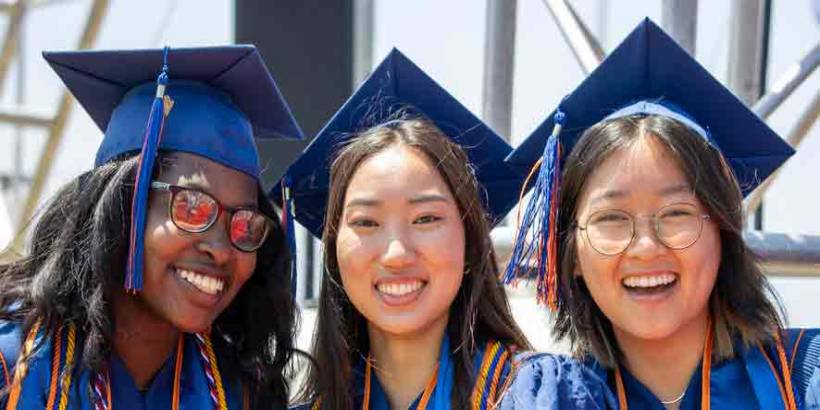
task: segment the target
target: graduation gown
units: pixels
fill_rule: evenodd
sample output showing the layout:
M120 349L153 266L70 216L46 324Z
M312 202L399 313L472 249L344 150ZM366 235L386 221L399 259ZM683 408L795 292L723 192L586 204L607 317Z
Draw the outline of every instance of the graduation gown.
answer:
M112 405L117 410L152 410L171 409L176 353L172 354L157 373L148 389L144 392L138 389L123 362L113 353L108 363ZM213 409L212 400L201 357L193 335L185 335L180 382L180 409ZM45 341L43 346L31 357L27 374L23 381L17 409L44 409L49 401L49 395L52 388L52 369L55 347L54 341ZM19 325L0 320L0 369L0 373L0 389L13 380L14 367L24 339ZM81 366L75 366L67 393L66 409L94 410L94 396L92 392L92 371ZM228 409L242 409L243 393L241 384L238 380L232 381L222 378ZM61 365L65 362L66 346L62 342L60 348ZM0 399L0 409L6 409L7 397ZM62 392L61 388L56 395L58 404ZM80 358L76 357L73 363L80 363Z
M762 349L756 346L745 348L738 342L738 354L736 358L712 365L710 383L710 403L712 409L781 410L785 408L777 377L781 374L780 363L774 346L767 346ZM800 329L789 329L783 342L787 359L790 363L796 403L798 409L820 409L820 365L817 360L820 355L820 329L805 329L795 350L794 346L800 333ZM622 366L621 371L628 404L630 410L662 410L666 409L656 396ZM680 410L689 410L700 409L702 369L699 365L691 378L680 406ZM605 370L595 362L588 362L589 366L609 385L613 394L617 394L614 372Z
M482 410L491 409L506 385L510 371L513 353L500 342L490 341L479 349L473 360L473 367L476 378L473 385L470 409L478 409ZM451 353L449 340L446 336L442 343L439 359L437 380L425 410L451 410L451 401L454 378L454 358ZM389 403L387 396L379 382L378 378L373 371L370 375L370 389L369 396L370 410L390 410ZM354 379L354 404L352 408L356 410L362 409L366 391L365 386L365 364L363 360L353 371ZM291 410L307 410L318 407L315 403L295 405ZM423 391L407 409L416 410L422 398Z
M571 410L580 409L599 410L617 408L617 400L599 374L582 362L567 356L544 353L521 353L515 359L514 370L511 376L512 380L508 390L504 392L498 410L526 409L551 410Z

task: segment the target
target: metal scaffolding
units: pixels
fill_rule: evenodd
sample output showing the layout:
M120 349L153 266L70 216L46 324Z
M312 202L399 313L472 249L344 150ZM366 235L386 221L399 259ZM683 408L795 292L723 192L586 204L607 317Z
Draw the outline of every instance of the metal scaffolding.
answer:
M25 202L15 227L17 233L10 246L0 255L0 259L10 258L22 252L25 238L25 228L32 217L42 195L46 180L51 170L57 150L62 139L72 105L73 98L67 88L61 95L55 114L38 113L19 107L11 111L0 111L0 121L22 126L42 128L48 130L48 136L41 154L38 160ZM17 41L26 12L33 7L49 5L55 1L40 1L18 0L2 5L0 11L8 14L10 21L0 54L0 92L8 74L8 68L11 61L18 52ZM83 31L77 45L77 49L88 49L93 45L98 35L102 21L109 4L109 0L93 0Z

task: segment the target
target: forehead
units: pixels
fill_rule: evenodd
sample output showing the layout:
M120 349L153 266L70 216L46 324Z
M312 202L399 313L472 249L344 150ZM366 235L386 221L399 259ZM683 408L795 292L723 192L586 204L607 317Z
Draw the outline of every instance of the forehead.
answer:
M382 197L388 194L406 194L415 193L419 191L432 190L451 197L451 193L442 175L432 162L428 156L419 149L401 144L394 144L362 161L354 172L346 191L346 197L357 194L372 195Z
M218 199L226 204L239 203L243 204L250 203L256 203L257 193L257 182L249 175L206 158L195 154L179 152L171 152L164 155L158 165L161 167L158 179L164 182L187 187L203 189L214 195Z
M587 204L591 201L624 197L629 198L633 197L662 196L666 193L676 193L682 191L679 187L688 187L691 193L689 181L680 165L677 157L662 143L655 137L649 135L640 137L633 142L615 151L596 166L587 179L581 198L581 204Z

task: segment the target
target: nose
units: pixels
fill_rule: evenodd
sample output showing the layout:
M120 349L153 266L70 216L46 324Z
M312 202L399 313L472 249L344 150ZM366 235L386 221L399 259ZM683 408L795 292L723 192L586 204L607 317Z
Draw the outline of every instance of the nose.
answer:
M204 232L196 234L200 236L196 246L198 250L209 255L215 264L220 265L227 263L233 256L234 248L231 243L226 225L225 215L221 215L219 219L208 229Z
M406 235L399 233L390 236L387 243L385 250L381 258L381 264L387 268L394 269L401 269L413 263L416 257L414 247L411 240Z
M655 227L653 218L635 218L635 232L631 243L625 252L628 256L640 259L647 259L655 256L663 252L668 248L659 240Z

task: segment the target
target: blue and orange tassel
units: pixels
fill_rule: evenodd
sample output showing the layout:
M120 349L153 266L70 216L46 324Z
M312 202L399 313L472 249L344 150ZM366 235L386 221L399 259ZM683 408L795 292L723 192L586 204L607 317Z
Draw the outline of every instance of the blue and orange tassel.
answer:
M565 114L559 109L554 116L554 128L546 143L542 156L533 166L522 188L521 195L522 200L532 177L538 172L531 198L524 210L523 215L519 212L514 244L509 263L503 277L503 282L509 284L522 276L522 269L528 271L534 266L537 283L537 301L548 306L551 311L557 310L559 297L557 280L558 256L558 242L557 224L561 182L561 157L562 153L559 135L565 120Z
M154 164L162 136L165 120L173 105L173 101L164 93L168 82L168 48L166 47L163 53L163 64L161 72L157 79L156 95L152 104L144 136L143 145L140 153L136 178L134 195L132 199L131 225L128 263L126 268L125 283L125 289L130 292L138 292L142 290L143 274L144 233L147 214L147 201Z

